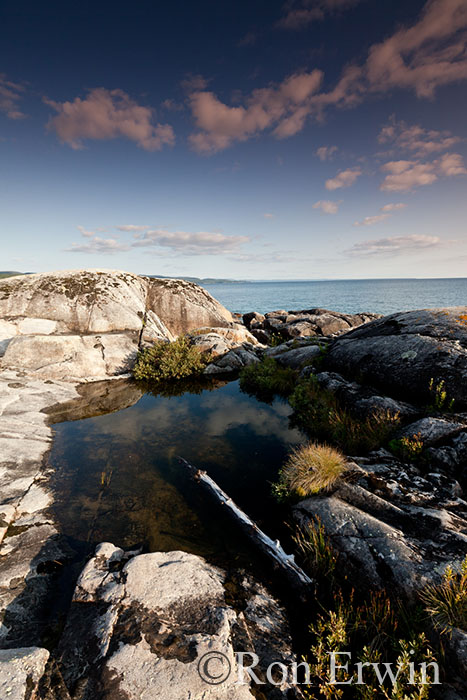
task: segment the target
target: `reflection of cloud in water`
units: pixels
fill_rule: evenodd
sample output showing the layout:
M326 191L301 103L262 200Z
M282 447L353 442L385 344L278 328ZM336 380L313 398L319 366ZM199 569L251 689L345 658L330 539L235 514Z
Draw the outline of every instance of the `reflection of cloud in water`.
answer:
M271 407L260 403L253 399L229 396L225 397L207 396L203 402L203 406L208 409L207 418L205 429L211 435L216 436L223 435L227 430L242 426L246 426L253 432L260 436L267 436L272 435L287 443L295 443L300 441L301 437L298 431L290 430L288 426L288 416L290 412L287 406L279 404Z
M288 420L291 410L287 403L277 401L271 406L240 393L235 384L211 392L204 392L200 395L187 394L172 398L145 398L133 407L120 412L93 419L93 431L105 435L112 435L117 439L163 444L179 442L185 436L189 436L190 442L205 443L208 438L221 439L228 431L244 426L259 437L272 436L288 444L296 444L303 439L299 431L290 429Z

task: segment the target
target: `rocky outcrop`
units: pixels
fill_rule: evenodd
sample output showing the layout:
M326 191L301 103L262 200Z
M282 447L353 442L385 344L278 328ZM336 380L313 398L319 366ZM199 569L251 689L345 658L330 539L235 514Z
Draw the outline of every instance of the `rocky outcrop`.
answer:
M365 458L355 458L355 462L350 464L346 479L330 493L304 500L295 507L295 516L304 526L319 517L343 565L356 585L390 589L413 598L422 587L429 583L439 583L442 574L448 564L459 570L467 548L467 504L462 498L462 492L458 482L440 471L428 470L414 464L400 462L389 452L381 450Z
M279 337L285 340L301 337L319 337L339 335L379 317L377 314L366 313L358 314L346 314L318 308L296 311L288 311L282 310L270 312L264 315L251 312L243 315L243 320L248 329L257 337L260 342L267 343L272 337Z
M431 309L392 314L351 331L333 342L326 358L326 368L339 372L347 377L375 386L395 397L426 404L436 404L438 394L445 391L444 409L454 400L455 409L467 407L467 307L455 307L446 309Z
M0 352L2 367L27 370L39 377L55 379L84 380L103 378L126 373L131 367L140 344L160 339L173 340L177 335L205 326L229 327L232 323L232 315L202 288L193 283L173 279L161 280L119 271L90 270L37 274L11 278L0 282Z
M100 544L78 580L69 617L57 656L64 681L75 700L102 700L154 698L177 700L190 697L217 700L247 700L251 698L250 679L246 676L244 684L237 684L238 674L234 650L256 652L260 658L260 677L269 663L279 660L288 665L293 661L290 635L284 611L260 584L245 579L241 585L241 606L237 609L226 601L225 573L198 557L181 551L132 556L108 543ZM261 688L274 700L286 697L287 683L267 684ZM210 670L221 678L212 685L205 679ZM217 657L209 664L213 654Z
M243 325L234 324L232 328L220 328L202 329L189 336L191 343L211 360L203 374L210 376L237 373L241 368L258 362L264 347Z

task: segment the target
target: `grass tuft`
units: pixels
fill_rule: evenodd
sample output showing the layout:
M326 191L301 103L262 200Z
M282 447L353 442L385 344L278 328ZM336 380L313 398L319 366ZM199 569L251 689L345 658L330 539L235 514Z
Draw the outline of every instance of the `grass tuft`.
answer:
M314 442L294 449L280 472L280 481L285 484L290 492L302 497L306 497L331 488L346 470L346 460L343 454L334 448L327 445L321 445Z

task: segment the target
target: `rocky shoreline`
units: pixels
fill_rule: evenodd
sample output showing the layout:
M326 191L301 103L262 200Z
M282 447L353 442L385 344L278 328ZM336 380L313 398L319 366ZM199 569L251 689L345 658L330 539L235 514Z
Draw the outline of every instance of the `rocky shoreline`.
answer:
M196 660L210 649L222 651L233 665L235 648L261 651L262 659L292 661L292 644L284 610L258 582L242 581L242 604L239 608L226 597L225 574L197 557L181 552L146 554L126 553L108 543L100 545L78 579L64 632L48 649L42 645L58 571L67 565L66 546L50 513L51 498L47 460L53 437L51 422L83 412L115 410L139 399L142 390L118 392L139 350L160 339L169 342L182 333L211 360L204 371L207 376L235 377L242 368L259 365L266 357L295 373L296 382L311 379L364 421L376 411L399 417L397 440L417 438L424 450L425 461L412 461L381 446L364 456L348 455L348 476L328 492L300 501L293 510L296 521L305 526L319 516L328 536L358 588L390 588L410 601L427 585L438 583L447 564L458 570L467 550L467 504L465 500L467 443L467 307L406 312L381 318L374 314L341 314L321 309L251 313L236 319L198 285L177 280L155 280L117 271L81 271L26 276L0 281L0 697L52 700L164 698L251 698L250 686L211 686L201 683ZM457 629L446 644L460 674L467 642L465 630ZM262 691L267 698L292 697L293 688L272 684Z

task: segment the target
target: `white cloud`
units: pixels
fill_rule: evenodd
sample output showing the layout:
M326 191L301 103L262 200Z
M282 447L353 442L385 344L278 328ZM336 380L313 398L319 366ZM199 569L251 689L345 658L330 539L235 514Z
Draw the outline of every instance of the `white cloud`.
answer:
M23 85L8 80L5 74L0 74L0 112L5 113L8 118L15 120L23 119L27 116L20 110L18 105L22 98L25 89Z
M127 224L129 225L124 225L116 226L117 229L121 231L128 232L137 232L144 231L151 228L150 226L146 225L139 225Z
M88 237L88 238L92 237L96 235L96 232L92 230L88 230L84 228L85 227L79 225L77 228L79 230L83 237Z
M96 236L88 243L84 244L79 244L73 243L71 248L66 249L66 252L95 254L110 254L127 251L129 250L129 246L113 238L104 239Z
M60 103L44 98L44 102L56 111L57 115L49 119L47 127L55 131L60 141L69 145L74 149L83 149L83 139L105 140L123 137L133 141L142 148L149 151L161 150L164 145L174 145L175 139L172 127L167 124L152 125L153 112L151 108L139 105L121 90L108 90L104 88L97 88L89 91L87 97L83 99L78 97L71 101Z
M324 161L332 159L333 154L337 152L338 148L337 146L324 146L319 148L315 151L315 155L322 161Z
M465 30L467 26L467 5L465 0L429 0L425 6L420 19L413 26L401 28L390 37L382 42L371 47L366 66L367 77L372 90L386 91L396 87L414 89L418 97L432 97L437 87L467 78L467 55L465 51Z
M132 244L132 247L137 247L153 249L168 248L173 252L183 255L220 255L236 253L241 246L251 240L246 236L231 236L215 232L197 232L193 233L189 232L181 231L170 232L164 229L150 230L140 234L135 234L135 240Z
M323 214L336 214L338 211L340 202L338 201L320 200L313 204L313 209L321 209Z
M267 129L272 129L276 138L286 138L299 132L303 127L310 108L309 103L311 96L319 89L323 73L317 69L309 73L293 74L278 85L254 90L246 99L244 105L236 106L228 106L217 98L212 92L194 91L188 97L198 131L190 135L190 142L195 151L207 154L225 149L237 141L243 141Z
M419 234L411 234L413 235L388 237L380 239L369 240L357 243L345 252L349 255L357 257L376 256L391 256L400 254L413 253L419 252L426 249L435 248L444 245L439 237Z
M345 188L351 186L362 173L362 171L358 168L353 169L348 169L340 172L333 178L326 180L325 185L326 189L331 190L335 190L341 188Z
M385 205L379 209L383 212L389 212L401 210L407 207L407 204L403 203L389 203Z
M463 159L460 154L445 154L439 159L429 162L422 163L415 161L402 160L398 161L390 161L381 167L382 172L389 173L379 188L384 191L410 191L418 187L430 185L437 181L440 176L449 177L463 175L467 174L467 170L464 165Z
M371 226L379 223L385 220L389 217L389 214L383 212L383 214L365 217L362 221L355 221L353 225L356 226Z

